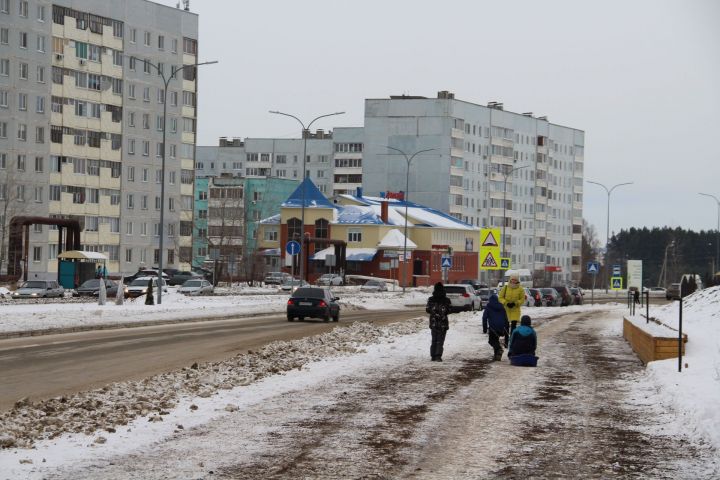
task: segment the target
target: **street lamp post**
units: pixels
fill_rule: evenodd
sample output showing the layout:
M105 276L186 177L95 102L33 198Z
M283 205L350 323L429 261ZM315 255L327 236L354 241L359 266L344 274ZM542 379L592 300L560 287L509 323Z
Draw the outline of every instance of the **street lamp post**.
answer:
M506 219L506 199L507 181L510 175L514 172L521 169L529 167L529 165L524 165L522 166L515 167L505 172L500 172L503 174L504 178L503 203L503 229L502 233L503 253L503 257L506 257L507 254L506 249L506 244L507 244L505 235Z
M406 173L406 186L404 196L405 208L404 235L403 258L403 293L405 293L407 281L407 262L408 264L407 255L407 234L409 186L409 171L410 165L415 156L419 154L429 152L437 149L426 149L418 151L409 156L403 151L394 147L386 146L386 148L397 152L404 156L407 164Z
M154 68L162 78L164 84L163 99L163 129L162 152L161 175L160 208L159 241L158 281L157 304L162 304L162 284L163 260L164 238L164 219L165 187L166 154L167 110L167 94L170 81L181 71L189 67L197 68L198 66L219 63L216 61L211 61L193 64L187 64L175 70L167 77L162 69L156 65L144 59L140 59L136 57L130 57L137 61L141 61L146 63Z
M607 217L606 234L605 257L604 262L605 260L605 288L607 294L609 286L608 268L609 270L608 259L609 230L610 218L610 196L614 189L620 186L629 185L633 184L635 182L628 182L617 184L608 189L604 184L597 182L587 180L588 183L594 184L600 186L606 190L607 196Z
M703 193L699 193L700 195L708 197L714 199L717 204L718 208L718 214L716 236L716 252L715 261L713 265L713 270L720 269L720 199L714 195L710 194ZM711 280L715 281L715 271L711 272Z
M304 240L305 214L305 188L303 184L306 178L306 161L307 137L310 128L314 122L322 118L343 114L346 112L337 112L321 115L312 119L307 126L296 116L278 111L271 111L268 113L290 117L296 120L302 127L303 149L302 166L303 164L303 172L301 184L301 198L302 202L301 209L301 218L300 241L301 245L300 254L300 277L301 281L306 279L305 277L307 273L305 270L306 247Z

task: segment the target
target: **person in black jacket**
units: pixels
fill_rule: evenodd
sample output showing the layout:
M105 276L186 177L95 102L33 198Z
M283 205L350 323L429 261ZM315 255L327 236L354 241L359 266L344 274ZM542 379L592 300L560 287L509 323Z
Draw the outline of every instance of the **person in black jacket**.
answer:
M488 343L494 348L494 361L501 361L503 350L500 343L500 336L504 336L507 342L508 331L510 327L506 311L504 307L499 301L497 295L493 294L489 298L488 302L483 313L482 321L483 333L489 333L489 338Z
M432 361L442 361L443 350L446 333L449 328L448 314L450 310L451 303L446 294L443 284L439 282L434 285L433 295L427 299L426 312L430 314L429 321L429 325L431 332L431 343L430 352Z
M521 319L521 326L514 330L511 336L509 346L508 357L523 355L530 356L535 356L537 345L537 336L535 331L531 325L531 317L525 314Z

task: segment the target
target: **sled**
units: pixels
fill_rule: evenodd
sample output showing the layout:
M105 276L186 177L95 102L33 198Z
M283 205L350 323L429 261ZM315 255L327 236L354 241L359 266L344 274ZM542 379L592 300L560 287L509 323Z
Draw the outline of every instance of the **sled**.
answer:
M537 363L539 357L529 354L522 354L518 355L514 355L510 357L510 361L511 365L515 366L536 367Z

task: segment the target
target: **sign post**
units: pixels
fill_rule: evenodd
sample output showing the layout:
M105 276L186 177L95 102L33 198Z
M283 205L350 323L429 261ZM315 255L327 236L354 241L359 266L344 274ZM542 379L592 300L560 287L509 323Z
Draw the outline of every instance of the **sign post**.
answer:
M286 253L292 257L291 267L291 271L292 283L294 283L295 263L294 256L300 253L301 246L299 242L292 240L287 242L286 247Z
M591 262L587 262L587 273L592 275L591 303L592 306L594 302L594 291L596 278L600 270L600 266L598 262L593 261Z

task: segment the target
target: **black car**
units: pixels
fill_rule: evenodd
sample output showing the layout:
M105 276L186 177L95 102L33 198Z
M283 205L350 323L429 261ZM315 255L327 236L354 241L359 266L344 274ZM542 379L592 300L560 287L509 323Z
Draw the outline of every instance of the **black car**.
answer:
M570 289L566 286L555 286L551 288L553 288L557 291L560 296L561 301L560 302L560 306L569 306L573 304L574 300L573 296L570 291Z
M544 306L560 306L561 302L561 298L560 295L555 288L539 288L540 292L542 295Z
M187 280L194 279L199 279L204 277L201 274L189 271L177 271L173 274L172 274L167 282L170 286L183 285Z
M480 297L481 303L481 310L484 309L488 302L491 295L496 294L498 290L489 288L481 288L476 290L477 295Z
M81 297L85 296L98 297L100 286L100 279L89 279L82 283L73 293L73 297ZM105 279L106 293L108 297L116 296L118 287L117 283L107 279Z
M458 282L458 283L463 284L470 284L476 291L481 289L483 288L487 288L487 285L482 283L478 280L468 279L463 279Z
M335 322L339 322L340 310L340 305L336 302L340 299L335 297L331 291L327 288L315 287L301 287L296 289L287 302L287 320L292 321L297 317L301 322L305 318L319 318L327 322L331 319Z

